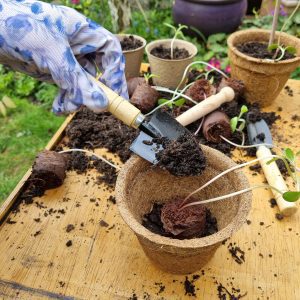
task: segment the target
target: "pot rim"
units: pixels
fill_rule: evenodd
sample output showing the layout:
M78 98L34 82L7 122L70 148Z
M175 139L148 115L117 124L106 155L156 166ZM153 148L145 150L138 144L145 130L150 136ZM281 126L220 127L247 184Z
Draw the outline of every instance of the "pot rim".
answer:
M161 43L170 42L171 44L172 39L159 39L161 40L156 40L149 43L147 45L145 49L147 56L151 56L151 57L161 61L173 63L175 62L175 63L180 61L181 62L192 59L197 55L198 51L197 47L192 43L184 40L179 39L175 39L175 44L176 42L177 41L182 42L182 43L187 45L191 45L194 51L193 52L189 57L182 59L172 59L174 60L168 59L163 59L153 55L149 52L151 51L153 46L156 45L160 45Z
M122 50L123 53L130 53L138 51L146 47L147 42L143 37L133 34L126 34L120 33L115 35L119 38L120 41L120 38L125 37L133 36L134 38L139 40L143 42L142 46L139 47L135 49L129 50Z
M205 237L199 238L181 240L177 239L168 238L152 232L146 228L139 222L134 217L127 205L122 199L126 191L124 191L124 186L122 178L126 177L128 172L135 167L136 162L143 159L135 155L126 162L126 168L122 168L118 177L115 190L117 203L120 214L125 222L135 234L149 240L151 242L164 247L175 247L183 249L194 249L211 246L221 242L232 236L233 233L240 229L245 222L247 216L251 208L252 197L252 193L248 192L240 195L240 204L236 215L228 225L214 234ZM207 146L201 145L202 149L206 154L222 156L223 161L230 167L234 166L235 164L232 160L222 153ZM240 180L245 188L249 187L249 183L244 173L237 170L236 175ZM224 200L227 201L234 201L232 200Z
M291 59L278 61L277 62L271 61L267 59L261 59L252 57L245 54L239 51L234 45L236 37L243 35L248 35L252 33L256 33L259 32L263 34L269 34L271 30L259 29L247 29L245 30L240 30L233 33L229 36L227 40L227 44L230 50L236 55L248 61L249 61L260 64L275 65L273 64L279 65L283 65L293 63L299 61L300 61L300 56L297 55L296 57ZM299 43L299 47L300 45L300 39L297 38L293 36L283 32L276 31L276 36L280 34L286 37L294 40ZM251 37L250 35L249 40L250 42ZM262 37L262 41L266 41L263 39Z

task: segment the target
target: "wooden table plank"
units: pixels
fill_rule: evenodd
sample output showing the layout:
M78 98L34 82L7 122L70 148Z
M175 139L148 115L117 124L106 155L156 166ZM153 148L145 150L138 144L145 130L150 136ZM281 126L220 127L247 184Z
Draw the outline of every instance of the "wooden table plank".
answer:
M145 256L135 237L119 216L117 207L107 200L114 191L107 191L104 185L95 184L96 171L91 169L86 176L69 172L63 187L48 191L41 199L34 199L45 208L38 208L36 204L21 205L20 212L9 216L16 224L3 223L0 228L0 296L4 299L51 299L57 297L63 299L127 299L135 293L139 299L189 299L184 291L183 282L186 276L172 275L162 272L152 265ZM230 290L232 286L241 290L241 294L248 292L244 299L298 299L300 292L299 268L300 260L299 213L290 218L279 221L275 219L276 208L270 208L269 199L273 197L269 190L255 190L253 204L249 218L251 225L245 224L239 232L218 249L214 257L203 270L204 275L199 271L200 277L195 283L198 299L217 299L217 282L221 283ZM300 112L300 82L291 80L287 83L294 91L294 97L289 97L284 90L268 110L273 111L282 106L282 119L273 129L274 139L279 146L288 146L295 148L300 145L299 122L295 122L295 128L291 128L291 116ZM232 258L227 248L230 242L235 243L245 252L245 263L239 265ZM252 184L265 180L262 175L252 176L250 170L244 169ZM66 229L67 224L73 224L76 228L67 234ZM106 228L100 225L101 219L110 225ZM240 151L235 151L235 159L240 159ZM65 246L68 240L72 241L72 247ZM104 150L99 149L98 154L108 153ZM165 286L164 291L160 292L160 286ZM49 214L50 208L57 212ZM90 202L95 197L97 202ZM33 221L40 217L40 222ZM111 159L117 160L110 154ZM15 194L8 199L13 199Z

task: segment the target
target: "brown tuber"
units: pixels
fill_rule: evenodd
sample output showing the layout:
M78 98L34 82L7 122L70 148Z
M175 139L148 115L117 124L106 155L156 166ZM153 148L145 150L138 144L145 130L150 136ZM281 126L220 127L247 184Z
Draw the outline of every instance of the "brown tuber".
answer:
M151 111L156 105L159 97L159 93L147 83L143 81L143 83L138 84L130 100L131 103L141 110L142 113L147 113Z
M143 77L132 77L127 80L127 86L128 90L129 98L131 98L135 90L138 85L146 82L145 78Z
M67 164L67 160L64 155L53 151L45 150L39 153L34 163L32 172L32 176L35 181L42 187L46 190L51 189L58 187L63 184L66 174Z
M202 205L190 206L182 209L183 199L175 199L165 204L162 209L161 216L161 220L163 224L165 231L172 234L178 238L183 239L185 238L202 237L205 231L207 209Z
M222 141L221 135L222 136L226 138L230 138L232 132L231 130L230 121L227 115L224 113L220 111L215 111L207 115L203 124L203 134L206 139L211 142L218 143Z
M200 79L196 81L188 88L188 89L185 94L197 102L201 102L202 101L208 97L215 94L216 93L216 89L208 80L204 79Z

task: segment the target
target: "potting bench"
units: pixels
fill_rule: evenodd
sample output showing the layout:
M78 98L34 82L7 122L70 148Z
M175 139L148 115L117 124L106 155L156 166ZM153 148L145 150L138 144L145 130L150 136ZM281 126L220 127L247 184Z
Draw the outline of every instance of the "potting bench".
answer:
M135 299L134 294L140 299L189 299L184 287L185 276L164 273L152 265L145 256L137 240L118 214L117 206L107 199L114 194L92 180L96 175L94 170L89 171L87 175L68 174L64 184L59 188L47 191L43 197L35 199L35 203L28 205L21 204L17 213L12 213L12 208L22 190L22 186L30 174L30 169L0 209L0 295L0 299ZM255 190L253 194L253 207L247 222L239 232L218 249L214 257L201 271L197 272L200 276L195 282L197 299L219 299L217 288L221 284L231 292L232 288L236 289L235 295L247 293L244 299L299 299L300 289L299 269L300 265L300 211L295 215L280 221L275 218L278 209L270 207L271 192L267 190ZM273 127L273 136L275 141L280 147L289 146L295 148L300 145L300 124L299 117L292 121L292 116L300 112L300 81L289 80L287 85L293 90L293 98L284 89L276 101L267 111L278 111L282 118ZM64 138L64 131L72 117L69 117L49 143L46 149L51 149ZM240 264L236 262L229 252L230 243L245 252L245 261ZM261 174L254 176L247 167L245 171L251 184L261 182L265 179ZM246 160L239 151L235 151L235 160ZM68 233L66 227L71 224L76 227ZM98 149L96 153L106 153L105 149ZM117 161L110 153L106 155ZM188 280L192 280L192 275L188 275ZM282 111L277 110L282 106Z

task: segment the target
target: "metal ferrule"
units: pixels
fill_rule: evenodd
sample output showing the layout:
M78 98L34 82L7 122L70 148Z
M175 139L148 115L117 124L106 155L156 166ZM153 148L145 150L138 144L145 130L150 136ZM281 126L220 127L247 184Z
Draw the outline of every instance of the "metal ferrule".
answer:
M141 112L137 117L132 124L132 127L136 129L139 128L139 127L143 122L145 119L145 117Z

